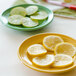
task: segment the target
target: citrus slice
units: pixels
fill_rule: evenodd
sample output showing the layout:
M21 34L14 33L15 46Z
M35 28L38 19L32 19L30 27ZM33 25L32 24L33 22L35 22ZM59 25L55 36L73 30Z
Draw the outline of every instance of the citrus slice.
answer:
M73 59L74 61L75 66L76 64L76 54Z
M16 7L12 9L10 13L10 15L17 15L26 16L26 12L24 7Z
M44 11L40 11L38 12L30 17L32 18L30 19L39 20L43 20L47 18L48 16L48 14Z
M38 11L38 7L36 6L30 6L26 8L26 11L27 15L31 15L37 12Z
M47 50L40 44L34 44L30 46L27 50L28 53L33 56L43 55L43 54L47 53Z
M58 54L56 55L55 56L55 61L53 65L55 67L66 67L72 64L73 62L72 56L71 58L69 55L62 54Z
M43 44L45 48L51 51L54 51L55 46L59 43L63 42L63 39L58 36L50 35L52 36L46 36L43 40Z
M22 21L21 23L21 19L24 17L20 15L12 15L14 16L10 16L8 17L8 21L10 24L17 25L21 25Z
M22 19L22 25L25 27L34 27L38 25L38 21L36 20L32 20L31 18L27 17L23 18Z
M55 54L66 54L72 57L75 55L75 48L72 44L68 43L64 43L66 42L62 43L58 43L60 44L56 45L55 50Z
M53 64L55 59L54 60L54 55L48 54L45 55L33 58L32 62L36 65L42 67L46 67Z
M75 48L75 56L76 54L76 46Z

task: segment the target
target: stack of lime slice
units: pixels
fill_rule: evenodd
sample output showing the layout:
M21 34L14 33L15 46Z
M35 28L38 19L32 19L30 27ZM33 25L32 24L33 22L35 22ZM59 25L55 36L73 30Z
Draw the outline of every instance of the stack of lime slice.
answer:
M21 25L25 27L34 27L38 25L39 24L38 20L43 20L47 18L48 16L48 14L44 11L38 11L38 7L36 6L29 6L25 8L23 7L16 7L11 10L10 15L8 19L8 22L13 25Z

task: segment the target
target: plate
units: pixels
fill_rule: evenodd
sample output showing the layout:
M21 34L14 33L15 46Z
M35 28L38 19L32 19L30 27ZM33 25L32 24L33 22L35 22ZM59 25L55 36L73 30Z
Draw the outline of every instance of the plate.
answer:
M46 26L50 23L52 22L54 16L52 10L50 10L47 8L43 6L36 4L22 4L24 5L20 5L12 7L6 10L2 13L0 18L2 23L6 26L7 26L13 29L24 31L32 31L40 29ZM22 26L15 26L8 23L8 20L9 14L11 10L12 9L16 7L24 7L25 8L29 6L38 6L39 10L42 10L48 13L48 18L44 20L40 21L39 20L39 25L35 27L30 28L26 28Z
M65 42L67 42L72 43L76 48L76 40L72 38L65 35L53 33L47 33L43 34L39 34L31 37L25 40L20 46L18 52L18 56L22 63L28 67L34 70L42 72L51 73L60 73L69 71L75 68L76 66L76 61L75 59L74 64L68 67L64 68L54 68L50 67L46 68L41 68L36 66L32 64L31 59L31 58L27 53L27 49L30 45L34 44L38 44L38 43L42 44L42 41L45 36L52 35L60 36ZM76 56L75 55L75 57L76 57Z

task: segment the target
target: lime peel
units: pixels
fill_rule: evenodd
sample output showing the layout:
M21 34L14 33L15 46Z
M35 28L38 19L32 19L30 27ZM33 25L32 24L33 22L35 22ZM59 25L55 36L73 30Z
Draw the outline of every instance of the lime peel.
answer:
M17 15L26 16L26 11L24 7L16 7L12 9L10 13L10 15Z
M32 20L31 18L27 17L23 18L22 19L22 25L25 27L34 27L38 25L38 21L36 20Z
M48 16L48 14L44 11L40 11L31 16L31 19L38 20L43 20L47 18Z
M8 17L8 21L10 24L17 25L21 25L22 23L21 19L24 17L20 15L12 15L14 16L10 16Z
M31 15L37 12L38 11L38 7L36 6L30 6L26 8L26 11L27 15Z

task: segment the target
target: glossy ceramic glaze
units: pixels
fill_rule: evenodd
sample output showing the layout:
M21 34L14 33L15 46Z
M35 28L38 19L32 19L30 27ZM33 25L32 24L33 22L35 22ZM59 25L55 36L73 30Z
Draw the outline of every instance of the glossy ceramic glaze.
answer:
M45 68L38 67L34 65L33 65L31 61L32 57L30 57L27 53L27 49L30 45L39 43L42 44L43 39L45 36L52 35L60 36L64 41L65 42L67 42L72 43L76 48L76 40L72 38L61 34L50 33L46 33L44 34L39 34L31 37L25 40L20 46L18 52L18 56L22 63L28 67L37 71L51 73L59 73L66 72L75 68L76 66L76 61L75 59L74 64L68 67L64 68L55 68L51 67Z
M53 18L53 16L54 16L52 11L45 7L40 5L34 4L23 4L25 5L20 5L12 7L3 12L0 18L1 22L6 26L10 27L10 28L22 31L32 31L40 29L46 26L51 22L52 22ZM12 9L16 7L24 7L25 8L29 6L35 6L33 5L38 6L39 9L37 10L42 10L48 13L48 18L44 20L39 21L39 25L35 27L30 28L26 28L22 26L15 26L8 23L8 20L9 14L11 10Z

